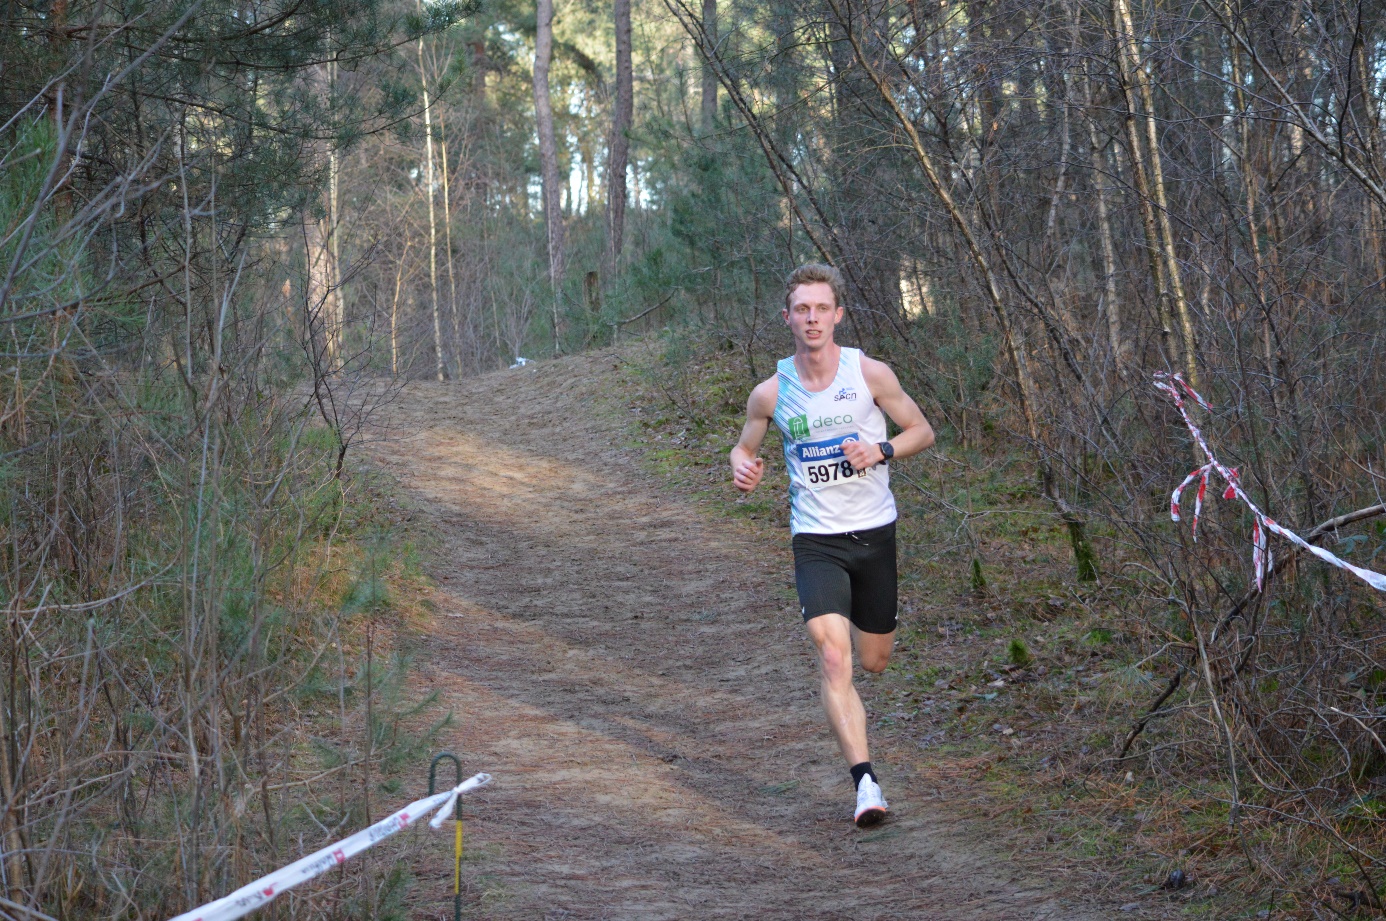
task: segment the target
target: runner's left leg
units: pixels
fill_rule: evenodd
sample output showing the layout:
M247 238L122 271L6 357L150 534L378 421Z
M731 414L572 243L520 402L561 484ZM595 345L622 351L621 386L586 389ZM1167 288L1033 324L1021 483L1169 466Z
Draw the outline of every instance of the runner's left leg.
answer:
M892 654L896 631L883 634L864 632L853 626L852 631L859 660L866 671L878 674L884 671L888 665Z

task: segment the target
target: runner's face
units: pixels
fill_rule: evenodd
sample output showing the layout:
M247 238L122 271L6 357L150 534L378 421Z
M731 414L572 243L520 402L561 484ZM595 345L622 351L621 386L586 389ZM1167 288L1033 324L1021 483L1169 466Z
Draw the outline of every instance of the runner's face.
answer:
M798 285L791 294L784 315L797 344L812 350L821 348L833 342L833 330L843 317L843 309L836 304L831 286L826 281Z

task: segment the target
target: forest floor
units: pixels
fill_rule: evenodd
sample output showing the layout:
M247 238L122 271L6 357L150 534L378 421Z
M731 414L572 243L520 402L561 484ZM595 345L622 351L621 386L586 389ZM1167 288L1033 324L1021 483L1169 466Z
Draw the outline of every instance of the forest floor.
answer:
M1153 885L1135 893L1129 880L1059 848L1036 825L1014 820L1017 802L998 802L979 779L997 759L926 750L904 720L884 719L910 668L857 678L872 722L873 757L892 810L886 824L866 831L852 826L852 785L819 710L815 661L795 609L788 532L767 521L729 515L651 467L651 445L634 435L635 376L621 351L605 350L450 384L410 383L368 435L365 463L395 481L391 489L429 548L430 613L416 644L415 681L454 716L437 743L462 754L466 771L490 771L495 782L467 800L464 916L497 919L1077 919L1170 917L1179 909ZM414 918L451 917L451 834L434 847L437 860L415 869ZM913 640L897 653L906 666L919 647ZM969 616L960 610L942 615L942 624Z

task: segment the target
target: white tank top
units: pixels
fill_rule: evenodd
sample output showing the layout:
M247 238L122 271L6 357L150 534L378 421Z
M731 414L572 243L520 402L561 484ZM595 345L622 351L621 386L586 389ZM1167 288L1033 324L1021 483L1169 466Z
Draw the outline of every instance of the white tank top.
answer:
M856 439L873 445L887 439L886 419L874 401L861 370L861 350L843 347L835 380L822 392L810 392L801 384L792 356L778 361L778 396L773 418L782 435L786 465L790 475L791 533L838 534L888 525L898 516L889 484L888 464L881 464L858 473L844 457L842 444Z

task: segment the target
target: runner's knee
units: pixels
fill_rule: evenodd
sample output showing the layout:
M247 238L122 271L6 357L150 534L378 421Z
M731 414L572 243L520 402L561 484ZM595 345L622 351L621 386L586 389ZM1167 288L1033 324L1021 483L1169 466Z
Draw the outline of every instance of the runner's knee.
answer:
M850 648L831 642L826 642L819 646L820 660L824 678L831 684L850 683L852 675L851 653Z
M890 659L890 651L882 653L863 651L860 656L861 664L866 671L876 674L882 673L888 666Z

